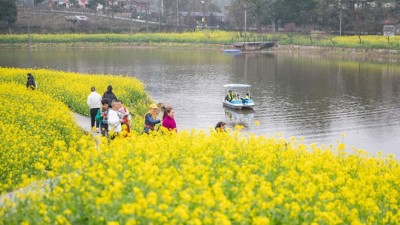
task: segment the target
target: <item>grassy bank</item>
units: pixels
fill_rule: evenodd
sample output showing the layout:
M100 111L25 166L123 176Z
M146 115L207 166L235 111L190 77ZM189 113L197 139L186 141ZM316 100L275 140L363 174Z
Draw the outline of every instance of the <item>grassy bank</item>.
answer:
M31 34L31 43L68 43L93 42L116 43L128 43L132 42L139 43L198 43L221 44L229 44L237 34L232 32L218 31L206 31L179 33L147 33L125 34ZM28 43L29 39L28 35L0 35L0 44L19 43Z
M326 147L298 143L296 139L286 140L279 137L269 138L254 135L244 136L238 130L225 132L185 131L163 135L159 133L144 136L138 132L126 138L118 138L109 144L103 140L98 146L87 136L63 135L54 116L69 119L70 112L63 101L75 111L81 110L81 102L87 95L87 89L93 84L101 86L113 81L116 93L132 103L140 102L140 94L128 98L127 93L135 89L142 93L141 84L132 78L88 75L46 70L31 70L38 80L40 91L28 91L22 86L27 70L1 68L0 74L7 74L0 85L1 102L17 110L9 117L10 108L4 107L4 116L0 116L0 123L8 125L1 134L9 137L0 139L2 156L0 161L10 160L7 176L20 173L25 185L36 179L49 179L49 185L40 190L35 189L16 194L15 199L3 202L0 208L0 224L236 224L400 224L400 163L392 156L372 156L360 150L349 153L343 144ZM39 146L48 146L49 152L40 153L40 148L27 150L32 137L37 137ZM35 173L17 169L29 162L33 165ZM25 159L14 167L10 166L21 156L13 152L22 152ZM139 110L140 106L133 105L141 116L134 119L140 122L145 110ZM32 109L39 112L32 115L32 122L21 122L26 117L30 117ZM50 167L43 163L37 155L47 157ZM18 137L20 129L25 132L23 138ZM63 105L58 107L47 102ZM38 130L32 129L39 123ZM61 114L52 115L53 111Z
M277 40L279 45L318 46L363 49L400 49L400 37L391 37L388 39L383 36L370 35L366 36L338 36L318 35L314 36L306 35L276 34L265 34L249 33L246 38L240 36L238 32L217 31L203 30L203 31L176 33L146 33L124 34L31 34L29 39L29 35L0 35L0 45L9 47L16 46L23 46L27 44L50 44L80 47L88 45L93 46L122 46L126 45L143 46L169 46L192 47L204 47L204 44L215 46L226 46L238 41L260 41Z
M290 45L313 46L338 47L351 48L374 49L400 49L400 37L397 36L388 38L383 36L374 35L356 36L331 36L323 35L317 36L293 35L285 35L280 38L279 44L284 45Z
M55 10L31 9L18 8L17 20L11 28L11 33L16 34L23 34L28 32L45 34L52 33L121 33L144 32L148 29L145 23L139 23L129 20L129 14L124 14L116 13L114 17L121 17L125 19L113 19L110 14L108 16L101 13L95 14L91 14L86 10L82 10L83 14L76 12L64 12ZM66 21L66 16L73 16L75 15L80 15L88 17L88 21L73 23ZM0 33L5 34L9 34L10 30L8 28L7 23L0 23ZM159 29L158 25L149 25L149 31L158 31Z

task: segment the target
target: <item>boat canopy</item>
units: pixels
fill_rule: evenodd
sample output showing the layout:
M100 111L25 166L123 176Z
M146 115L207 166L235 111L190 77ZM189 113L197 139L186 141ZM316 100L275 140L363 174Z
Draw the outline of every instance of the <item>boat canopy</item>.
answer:
M228 88L250 88L251 86L252 85L244 84L225 84L227 85L223 85L223 87Z

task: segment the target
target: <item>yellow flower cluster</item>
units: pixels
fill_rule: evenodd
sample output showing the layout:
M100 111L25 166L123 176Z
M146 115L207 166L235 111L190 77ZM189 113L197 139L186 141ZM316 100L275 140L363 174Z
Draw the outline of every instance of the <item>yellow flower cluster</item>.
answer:
M126 76L110 76L94 74L82 74L44 69L30 69L8 68L0 67L0 82L11 82L26 85L26 74L31 73L33 74L38 85L38 90L45 93L66 104L72 111L89 116L89 109L86 103L87 97L90 93L90 87L95 86L98 92L102 95L109 85L113 85L113 91L118 98L122 100L125 105L127 105L130 111L138 115L143 115L147 111L147 107L150 102L144 90L144 84L135 78ZM138 130L142 129L142 122L133 124Z
M72 142L77 141L79 134L79 130L67 106L40 92L27 90L27 88L21 85L6 83L0 83L0 158L0 193L6 191L23 182L27 184L36 177L43 178L44 174L55 170L54 165L61 155L60 151L61 147L66 148L72 146Z
M111 44L126 43L144 43L149 45L152 43L193 43L226 44L231 44L236 41L245 41L245 38L237 32L232 32L216 30L209 30L205 29L194 32L170 33L146 33L124 34L32 34L31 37L34 43L107 43ZM265 40L272 39L277 39L281 45L292 44L301 45L332 46L354 48L359 48L400 49L400 37L398 36L388 38L384 36L380 35L342 36L333 36L321 34L317 36L310 35L278 34L260 34L249 32L246 37L248 41L261 41L263 37ZM28 43L30 37L25 34L8 34L6 35L0 35L0 44L9 44Z
M68 102L72 109L81 99L75 92L84 93L81 83L93 83L98 76L88 76L44 70L36 70L40 91L29 91L21 84L26 70L0 68L5 76L0 79L14 84L0 84L0 101L3 107L0 115L1 173L6 182L1 184L2 190L15 184L8 179L19 178L26 187L35 177L47 179L42 188L33 188L33 182L23 191L16 191L12 197L0 195L0 224L199 224L400 224L400 163L391 155L374 157L361 150L356 150L351 154L345 151L346 146L342 144L327 147L298 143L294 137L289 142L279 137L269 138L251 135L245 136L238 131L219 132L187 131L144 134L133 134L126 138L118 138L111 142L101 138L97 145L90 136L79 137L66 106L56 100ZM64 80L64 85L77 83L76 87L61 87ZM62 78L53 78L47 74L62 75ZM64 97L56 93L57 87L63 93ZM131 78L121 78L121 81L130 82Z
M111 76L92 74L81 74L70 72L59 71L44 69L30 69L8 68L0 67L0 72L2 75L0 78L0 82L14 82L22 84L26 84L26 74L30 72L34 75L39 86L39 90L46 93L59 100L66 103L73 111L87 115L88 114L87 110L86 99L90 91L90 86L95 86L100 94L104 92L109 84L114 87L113 92L122 100L126 102L126 104L135 104L135 107L142 100L147 100L144 91L144 87L143 83L132 77L122 76Z
M353 48L376 49L400 49L400 37L398 36L388 38L384 36L380 35L372 35L350 36L340 36L320 35L320 37L313 37L309 35L281 35L279 39L279 44L283 45L290 44L310 46L323 46Z
M382 35L363 35L361 36L337 36L333 38L333 40L338 43L337 44L349 47L357 47L361 45L366 47L379 48L399 48L400 46L400 37L396 36L388 38Z
M203 31L176 33L147 33L125 34L32 34L33 41L36 43L53 43L98 42L116 43L129 42L170 42L209 43L230 43L233 37L238 36L237 32L202 30ZM0 35L0 43L28 43L28 35Z
M400 164L391 156L384 158L374 158L361 151L351 154L345 153L343 144L334 149L324 148L314 145L308 146L297 142L294 138L289 142L279 138L270 138L253 136L243 137L238 131L222 133L198 131L183 131L169 135L141 135L116 140L109 144L101 144L98 151L94 151L90 148L81 150L90 153L75 159L80 162L75 172L64 174L45 191L35 191L23 196L19 196L14 206L0 209L0 224L15 224L21 221L33 224L400 224ZM82 140L81 146L90 146ZM28 205L24 199L29 199Z

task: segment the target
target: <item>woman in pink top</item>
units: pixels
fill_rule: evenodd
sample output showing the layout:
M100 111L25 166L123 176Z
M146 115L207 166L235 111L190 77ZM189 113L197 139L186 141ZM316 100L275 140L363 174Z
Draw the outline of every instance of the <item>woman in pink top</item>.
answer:
M171 130L177 131L175 119L174 121L174 109L172 107L168 107L164 109L164 112L162 126L171 131L173 131Z

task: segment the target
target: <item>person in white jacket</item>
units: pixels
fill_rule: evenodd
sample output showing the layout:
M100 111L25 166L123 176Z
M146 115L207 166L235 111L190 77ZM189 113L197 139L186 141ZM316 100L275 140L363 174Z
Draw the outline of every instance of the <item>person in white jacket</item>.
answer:
M122 131L122 124L124 121L121 117L121 115L118 110L119 110L120 106L120 101L118 100L113 100L112 103L112 108L109 110L108 115L108 132L113 131L113 134L109 137L112 139L113 139L120 134L119 133Z
M91 87L91 92L87 100L87 104L90 108L91 126L92 128L96 126L96 130L99 131L99 124L97 123L95 123L95 118L99 109L100 109L102 105L101 104L102 96L98 93L96 91L95 87Z

